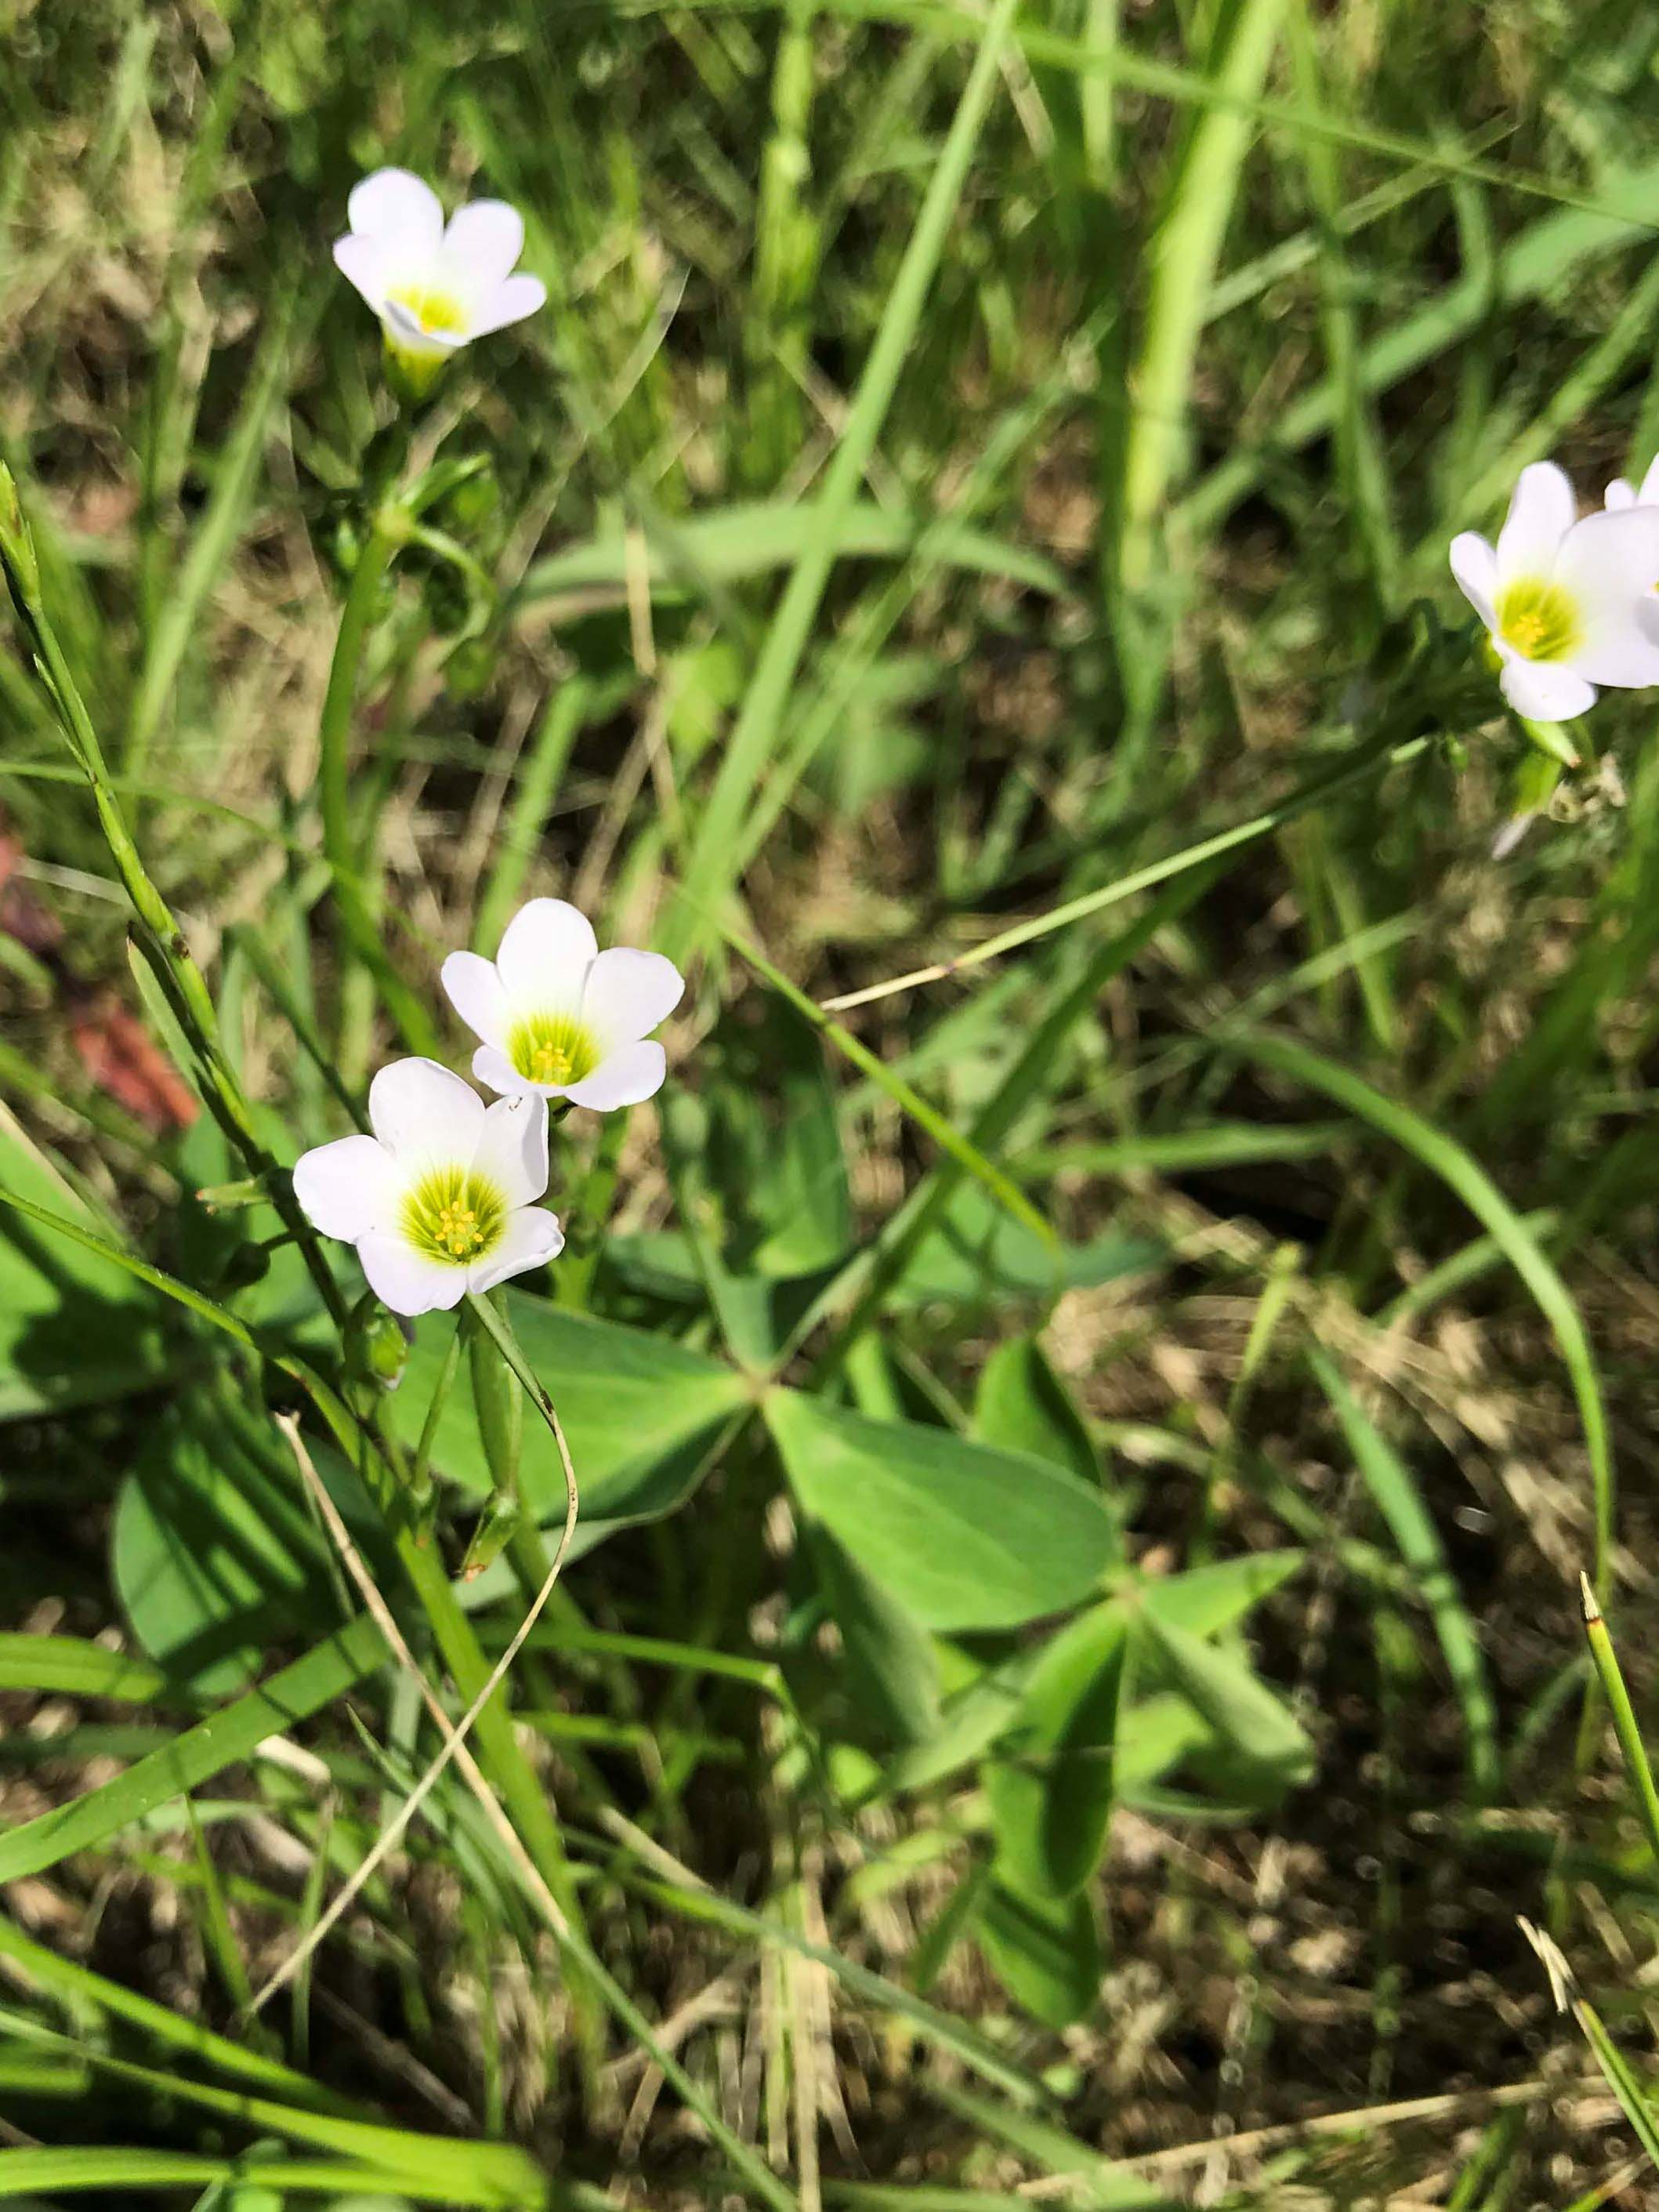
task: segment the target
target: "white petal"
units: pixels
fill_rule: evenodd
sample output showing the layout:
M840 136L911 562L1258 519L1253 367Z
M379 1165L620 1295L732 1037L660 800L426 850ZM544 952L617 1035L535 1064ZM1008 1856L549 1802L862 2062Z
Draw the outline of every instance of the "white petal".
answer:
M470 1166L483 1134L485 1106L468 1084L438 1063L422 1058L408 1058L388 1065L375 1076L369 1090L368 1111L374 1132L406 1175L428 1164Z
M1659 456L1655 457L1644 474L1637 496L1638 503L1644 505L1659 503Z
M506 927L495 962L512 1009L577 1015L581 1007L584 982L597 953L597 941L591 924L573 905L560 900L538 897L522 907Z
M664 955L617 946L598 954L589 970L580 1016L604 1054L645 1037L674 1011L684 992L684 978Z
M388 1154L373 1136L356 1134L307 1151L295 1164L292 1176L297 1201L314 1226L325 1235L352 1242L372 1230L392 1224L404 1182Z
M473 1075L478 1082L502 1097L512 1097L540 1095L539 1088L521 1077L503 1051L486 1044L475 1052L471 1063Z
M545 1100L537 1093L496 1098L485 1110L483 1135L472 1165L501 1189L511 1207L531 1205L545 1193L549 1177L548 1112Z
M1637 503L1638 495L1636 489L1626 479L1615 478L1607 484L1604 495L1604 507L1606 511L1615 512L1628 508Z
M398 244L421 252L436 254L442 239L444 222L441 205L432 187L407 170L388 167L362 179L353 190L347 203L350 228L359 234L398 240Z
M1522 470L1496 549L1498 576L1505 581L1518 576L1549 576L1562 538L1575 522L1577 511L1571 484L1563 471L1553 463L1540 463Z
M468 1272L468 1288L474 1293L483 1293L507 1279L551 1260L562 1249L564 1239L561 1224L550 1211L530 1206L514 1213L501 1242L487 1257L473 1263Z
M1575 718L1593 705L1596 696L1594 685L1574 672L1559 666L1526 661L1517 658L1507 660L1500 675L1500 686L1506 699L1522 714L1534 720L1563 721Z
M1462 532L1453 539L1449 550L1449 561L1454 577L1490 632L1496 629L1495 600L1497 587L1497 559L1493 548L1485 538L1475 532Z
M1589 516L1567 534L1557 562L1554 581L1577 601L1583 626L1583 642L1571 658L1575 672L1598 684L1638 689L1659 683L1659 649L1638 627L1638 610L1648 607L1659 579L1659 507L1637 507Z
M357 1255L371 1288L386 1307L410 1318L430 1310L453 1309L467 1291L467 1272L465 1267L443 1265L420 1254L399 1234L375 1231L357 1241Z
M665 1054L660 1044L649 1041L626 1045L605 1058L584 1079L566 1087L563 1094L572 1104L603 1112L635 1104L653 1096L661 1086L665 1076Z
M500 1046L504 1043L509 1020L505 994L495 963L469 951L456 951L447 957L441 969L441 983L459 1018L484 1042Z
M461 208L451 220L443 240L442 264L473 298L480 301L494 292L514 271L524 244L524 222L518 211L504 202L487 198Z
M390 282L392 261L386 242L373 236L349 234L335 241L333 257L336 264L377 315L385 313L386 285Z
M479 299L473 318L471 333L475 337L483 336L507 326L539 311L546 304L546 288L540 278L523 272L509 276Z

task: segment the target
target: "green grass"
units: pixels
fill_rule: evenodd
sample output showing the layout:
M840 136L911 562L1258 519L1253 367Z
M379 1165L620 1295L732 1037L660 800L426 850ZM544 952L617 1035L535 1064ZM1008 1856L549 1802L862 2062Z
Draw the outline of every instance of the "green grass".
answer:
M1652 1492L1659 783L1649 699L1610 692L1547 757L1504 713L1444 563L1454 532L1495 526L1521 465L1556 453L1590 500L1659 447L1659 275L1652 213L1659 27L1631 7L1267 0L583 0L568 7L255 0L221 13L101 0L17 15L0 99L0 2193L265 2209L273 2201L974 2212L983 2207L1637 2202L1653 2141ZM316 1237L290 1194L298 1152L362 1125L368 1079L405 1050L468 1065L437 969L548 893L687 971L655 1100L553 1128L562 1257L456 1325L375 1326L351 1252ZM547 310L463 353L413 425L396 421L371 318L329 260L352 183L386 161L520 207ZM187 1131L155 1111L169 1080L197 1101ZM1579 1571L1607 1613L1583 1651ZM563 1437L580 1495L568 1557Z

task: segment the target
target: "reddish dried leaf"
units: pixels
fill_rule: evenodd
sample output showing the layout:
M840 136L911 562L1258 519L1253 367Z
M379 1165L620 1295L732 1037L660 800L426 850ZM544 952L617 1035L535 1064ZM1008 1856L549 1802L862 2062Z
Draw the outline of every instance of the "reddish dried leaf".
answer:
M150 1130L163 1136L190 1127L198 1115L198 1103L192 1093L131 1013L122 1006L112 991L101 989L74 1011L70 1022L72 1039L90 1080Z

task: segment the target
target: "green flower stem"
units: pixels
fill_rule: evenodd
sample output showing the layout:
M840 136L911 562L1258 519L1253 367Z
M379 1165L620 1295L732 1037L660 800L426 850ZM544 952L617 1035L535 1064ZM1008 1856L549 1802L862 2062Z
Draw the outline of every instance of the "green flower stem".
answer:
M605 1225L609 1217L618 1177L620 1157L626 1126L624 1115L607 1116L593 1158L570 1210L585 1225L576 1250L568 1251L556 1272L560 1303L586 1311L591 1301L592 1280L601 1253Z
M564 1557L575 1528L580 1503L575 1471L556 1410L520 1347L502 1306L490 1296L468 1295L465 1307L471 1325L489 1338L551 1435L566 1480L566 1516L557 1556ZM538 1790L537 1820L542 1850L536 1863L562 1913L588 1957L583 1916L554 1810L548 1798ZM507 1550L517 1577L532 1602L550 1575L550 1563L538 1526L531 1514L521 1510L514 1517ZM601 2056L601 2032L591 1976L583 1972L569 1980L574 2022L584 2063L595 2081ZM488 1666L462 1615L482 1681ZM447 1583L438 1575L451 1605L455 1604Z
M377 508L368 539L360 553L343 606L322 709L319 729L319 788L324 846L345 945L370 975L406 1046L416 1054L434 1057L441 1051L439 1033L425 1005L398 975L387 953L373 909L353 836L349 798L349 757L353 714L363 658L386 580L395 556L412 534L412 518L401 502L388 501Z

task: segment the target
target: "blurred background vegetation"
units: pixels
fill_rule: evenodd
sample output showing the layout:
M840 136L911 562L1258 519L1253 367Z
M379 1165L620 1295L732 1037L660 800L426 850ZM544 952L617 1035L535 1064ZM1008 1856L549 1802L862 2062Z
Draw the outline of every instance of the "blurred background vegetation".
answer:
M1504 714L1444 567L1455 529L1493 526L1522 464L1556 454L1590 499L1659 447L1659 17L1626 0L1027 0L1022 11L867 0L8 5L0 73L0 449L22 484L53 622L149 863L211 980L228 1048L280 1159L328 1134L398 1038L371 974L337 958L314 800L319 711L386 407L373 323L328 261L352 183L385 161L522 208L548 310L464 357L418 434L484 463L438 516L479 574L411 551L386 592L359 695L354 805L374 835L371 894L392 965L429 1000L439 957L550 891L692 969L657 1106L569 1134L555 1169L573 1249L514 1322L566 1413L592 1510L564 1587L513 1679L593 1948L690 2083L593 2012L453 1772L331 1937L251 2025L249 2003L410 1790L437 1741L375 1638L282 1701L353 1603L261 1400L283 1384L106 1263L22 1223L0 1249L0 2193L222 2202L758 2203L722 2129L805 2208L1650 2203L1638 2144L1516 1924L1547 1923L1639 2073L1651 2051L1657 1875L1584 1686L1577 1574L1596 1572L1642 1717L1652 1688L1659 783L1647 700L1604 697L1564 774ZM16 640L0 653L0 1182L210 1292L280 1344L313 1342L317 1318L270 1213L210 1198L237 1176L142 969L94 811ZM463 1397L434 1458L458 1510L485 1483ZM491 1655L524 1610L496 1569L465 1599ZM417 1436L444 1340L422 1326L395 1419ZM953 961L957 972L824 1019L809 1004ZM980 963L976 947L1072 900L1087 910Z

